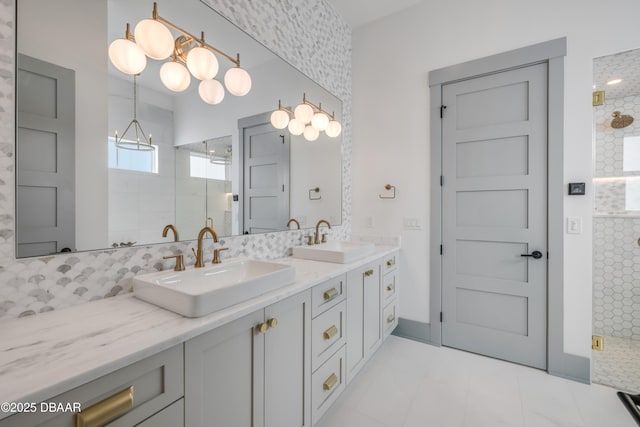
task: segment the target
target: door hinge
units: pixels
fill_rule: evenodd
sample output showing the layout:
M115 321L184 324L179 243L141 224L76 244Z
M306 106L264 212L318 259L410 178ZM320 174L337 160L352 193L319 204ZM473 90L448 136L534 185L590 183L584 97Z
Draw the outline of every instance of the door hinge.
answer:
M285 144L285 137L284 135L280 135L282 143Z
M593 335L592 338L592 348L593 350L602 351L604 348L604 340L602 336Z
M285 186L283 183L282 188L282 192L285 192Z
M443 186L444 184L444 178L442 174L440 177L440 186Z
M443 312L440 312L440 323L444 322L443 321Z
M440 117L442 120L444 111L447 107L445 105L441 105L440 110Z
M443 253L443 246L441 243L440 248L440 255L444 254Z

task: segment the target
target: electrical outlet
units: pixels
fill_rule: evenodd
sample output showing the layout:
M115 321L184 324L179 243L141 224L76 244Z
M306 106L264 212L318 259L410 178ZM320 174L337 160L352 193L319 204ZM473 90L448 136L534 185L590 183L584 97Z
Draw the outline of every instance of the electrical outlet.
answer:
M373 216L368 216L366 217L365 218L365 226L368 228L374 228L374 220Z
M604 340L602 336L593 335L592 338L592 348L593 350L602 351L604 350Z

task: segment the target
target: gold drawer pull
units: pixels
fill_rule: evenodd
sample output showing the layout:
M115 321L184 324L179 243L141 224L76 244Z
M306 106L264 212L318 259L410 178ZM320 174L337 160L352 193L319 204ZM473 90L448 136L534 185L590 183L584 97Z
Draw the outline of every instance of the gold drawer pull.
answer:
M335 373L333 373L323 384L323 390L328 391L332 389L337 383L338 379Z
M269 325L265 322L266 323L261 323L256 326L256 331L263 334L266 333L269 328Z
M323 336L325 340L329 340L335 336L338 332L337 326L333 325L325 331L324 330Z
M395 320L395 315L391 314L393 315L389 315L387 319L387 323L389 323L389 324L394 322Z
M266 322L268 326L268 327L272 328L276 328L278 325L278 319L276 318L271 318Z
M368 277L374 274L374 270L372 269L366 271L365 270L364 275Z
M387 267L391 267L391 266L395 265L395 259L389 259L391 260L387 260L386 263Z
M395 286L392 284L391 284L386 287L388 288L386 288L388 292L390 292L394 290Z
M76 427L96 427L102 425L108 421L124 413L133 407L133 398L134 392L133 385L87 408L76 414Z
M325 301L328 301L334 298L338 295L338 292L336 288L334 287L324 292L323 296Z

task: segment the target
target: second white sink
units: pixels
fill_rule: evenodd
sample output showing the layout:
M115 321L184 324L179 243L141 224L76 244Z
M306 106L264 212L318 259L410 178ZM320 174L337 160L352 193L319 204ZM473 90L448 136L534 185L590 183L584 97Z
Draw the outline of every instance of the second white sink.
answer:
M299 246L293 247L293 257L327 262L340 263L350 263L366 256L374 252L375 247L373 243L342 241L331 241L311 246Z
M183 272L163 271L140 275L133 278L134 293L136 297L187 317L200 317L231 306L293 283L295 279L295 267L272 262L243 259L200 268L191 268Z

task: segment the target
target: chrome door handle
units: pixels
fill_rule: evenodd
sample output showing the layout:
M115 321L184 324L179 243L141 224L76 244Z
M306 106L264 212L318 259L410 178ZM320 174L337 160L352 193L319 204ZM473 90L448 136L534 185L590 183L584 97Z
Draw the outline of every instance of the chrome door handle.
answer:
M521 257L531 257L535 259L539 259L542 258L543 254L539 251L534 251L530 254L521 254Z

